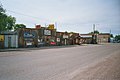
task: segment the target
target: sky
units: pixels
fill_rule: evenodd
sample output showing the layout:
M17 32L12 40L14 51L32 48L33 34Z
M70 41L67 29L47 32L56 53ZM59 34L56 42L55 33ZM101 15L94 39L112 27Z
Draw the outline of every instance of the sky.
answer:
M50 24L55 24L55 26L57 29L57 31L64 31L73 32L77 32L81 34L86 33L93 31L93 24L95 24L95 29L102 33L108 33L111 31L112 34L117 35L115 34L120 34L120 0L0 0L0 1L2 4L4 9L6 9L6 13L9 15L11 15L14 17L16 17L16 23L20 24L22 23L26 25L28 29L29 28L34 28L35 26L35 24L39 24L43 26Z

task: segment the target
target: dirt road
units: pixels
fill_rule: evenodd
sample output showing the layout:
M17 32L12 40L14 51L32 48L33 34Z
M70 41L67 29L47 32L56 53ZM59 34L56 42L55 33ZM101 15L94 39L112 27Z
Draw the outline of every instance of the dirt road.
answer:
M61 48L43 49L31 50L7 52L0 52L0 80L120 80L120 44L107 44L103 45L93 45L81 46L71 47Z

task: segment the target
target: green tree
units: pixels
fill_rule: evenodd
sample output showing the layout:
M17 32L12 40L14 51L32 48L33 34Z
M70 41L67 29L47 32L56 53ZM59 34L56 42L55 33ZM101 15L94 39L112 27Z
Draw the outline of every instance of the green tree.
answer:
M99 31L95 30L94 32L90 32L89 34L93 34L94 33L99 34Z
M12 30L15 24L16 20L15 18L11 16L7 16L6 21L5 20L6 26L5 24L6 28L5 26L6 30Z
M19 28L26 28L26 25L22 24L15 24L14 29L15 30L17 30Z
M0 31L4 30L4 27L2 26L5 26L5 22L4 24L5 18L8 16L5 14L5 10L3 8L1 4L0 5Z
M0 31L11 30L12 30L14 26L16 21L15 17L9 16L5 13L5 11L2 6L1 4L0 6Z
M0 14L3 13L5 13L5 11L2 6L2 4L0 4Z
M116 41L120 41L120 35L116 35L115 38Z
M110 37L113 38L113 34L110 34Z

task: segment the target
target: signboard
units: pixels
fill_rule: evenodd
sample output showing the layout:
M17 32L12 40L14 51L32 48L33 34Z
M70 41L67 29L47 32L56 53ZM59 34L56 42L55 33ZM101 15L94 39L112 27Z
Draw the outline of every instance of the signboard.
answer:
M44 35L51 35L51 31L49 30L44 30Z
M4 35L0 35L0 41L4 41Z
M36 29L40 29L41 27L41 25L36 25Z
M57 38L57 42L60 42L60 38Z
M68 35L63 35L63 38L68 38Z
M27 42L26 45L28 45L28 46L33 44L31 43L33 42Z
M79 37L87 38L92 37L92 35L82 35Z
M70 37L74 34L70 33Z
M31 33L29 32L24 32L24 38L35 38L36 34L36 33L32 31Z
M48 29L53 30L54 28L54 24L50 24L48 27Z

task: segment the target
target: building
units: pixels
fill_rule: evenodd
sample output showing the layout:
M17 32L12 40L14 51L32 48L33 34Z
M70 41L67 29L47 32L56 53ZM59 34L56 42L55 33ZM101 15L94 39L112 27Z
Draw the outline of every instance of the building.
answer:
M110 41L110 34L108 33L100 33L102 34L97 35L97 42L98 44L103 43L109 43Z
M4 32L1 32L0 37L0 41L1 47L0 48L17 48L18 46L18 35L16 31L8 31Z
M57 36L57 44L60 45L72 45L79 44L79 33L69 32L59 32L55 33L57 34L56 38Z
M80 34L80 43L85 44L91 44L92 43L93 44L98 43L96 44L105 43L109 43L110 41L110 34L108 33L102 33L98 34Z
M53 24L51 24L47 27L39 27L41 28L37 29L38 37L38 46L47 46L56 45L56 29L55 29Z
M17 30L18 34L18 43L19 47L37 47L38 45L38 34L36 29L34 28L21 28Z
M80 34L80 44L91 44L92 42L92 36L93 38L92 34Z
M68 32L57 32L56 35L57 33L56 37L57 41L56 39L57 45L68 45L69 43L69 36Z
M70 32L69 35L69 44L72 45L76 45L77 44L78 46L80 38L79 33Z

